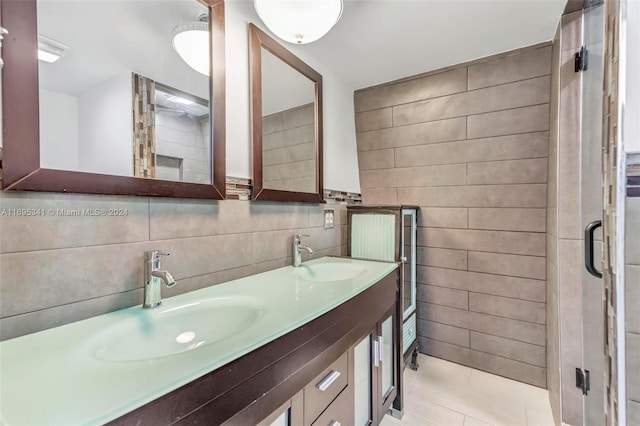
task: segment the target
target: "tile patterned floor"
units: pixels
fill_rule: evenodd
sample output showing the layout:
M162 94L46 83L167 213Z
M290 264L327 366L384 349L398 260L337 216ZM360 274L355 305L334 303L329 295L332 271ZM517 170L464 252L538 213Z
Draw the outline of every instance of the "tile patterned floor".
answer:
M415 372L408 369L404 372L406 405L403 420L398 420L387 415L380 426L554 426L547 390L543 389L421 354L418 359L419 369Z

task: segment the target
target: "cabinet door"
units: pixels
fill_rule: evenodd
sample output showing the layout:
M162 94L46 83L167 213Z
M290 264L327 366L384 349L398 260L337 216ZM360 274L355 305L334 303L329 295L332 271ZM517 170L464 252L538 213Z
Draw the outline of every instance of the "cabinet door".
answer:
M395 307L390 310L382 321L378 325L378 353L379 359L378 374L379 378L378 395L378 404L379 420L385 415L396 396L398 387L396 366L398 354L396 349L398 346L398 342L396 318L394 314Z
M303 402L303 391L300 391L292 398L260 422L259 422L257 426L300 426L303 422L303 413L304 409Z
M377 414L377 409L374 410L375 405L374 401L377 378L377 369L374 375L373 359L378 355L373 353L373 343L377 336L373 332L368 335L354 347L353 377L354 391L354 410L355 414L354 421L354 426L367 426L374 423L374 414Z

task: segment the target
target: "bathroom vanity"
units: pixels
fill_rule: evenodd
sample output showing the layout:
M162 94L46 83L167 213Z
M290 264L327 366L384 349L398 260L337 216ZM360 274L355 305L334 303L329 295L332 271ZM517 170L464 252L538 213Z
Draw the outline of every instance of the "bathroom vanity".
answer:
M397 264L338 258L320 258L297 267L286 267L165 299L158 308L144 310L138 306L0 343L3 399L0 408L0 421L4 424L218 424L270 424L276 420L289 424L320 425L354 424L354 418L377 425L398 393L397 376L400 349L398 311L399 280Z

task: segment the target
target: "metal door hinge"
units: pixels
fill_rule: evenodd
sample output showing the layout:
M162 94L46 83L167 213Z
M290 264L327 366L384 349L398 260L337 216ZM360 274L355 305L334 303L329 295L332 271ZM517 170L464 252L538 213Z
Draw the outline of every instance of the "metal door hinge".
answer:
M584 71L588 69L588 52L585 46L582 46L579 53L578 51L575 55L574 62L574 70L576 73L579 72Z
M587 395L590 388L590 375L589 370L583 370L580 368L576 368L576 387L582 390L583 395Z

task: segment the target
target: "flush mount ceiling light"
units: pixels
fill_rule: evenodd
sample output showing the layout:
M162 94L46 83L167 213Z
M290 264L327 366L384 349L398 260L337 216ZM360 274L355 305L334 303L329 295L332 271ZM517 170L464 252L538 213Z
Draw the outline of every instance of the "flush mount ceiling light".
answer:
M257 13L264 23L276 36L290 43L303 44L314 42L324 36L337 23L341 16L343 8L343 0L254 0L254 7Z
M209 47L209 33L208 14L205 13L198 16L197 22L189 22L181 24L175 27L172 34L172 43L175 50L182 59L193 69L202 74L209 76L210 72Z
M53 63L60 59L70 48L67 46L61 43L42 35L38 35L38 59L49 63Z

